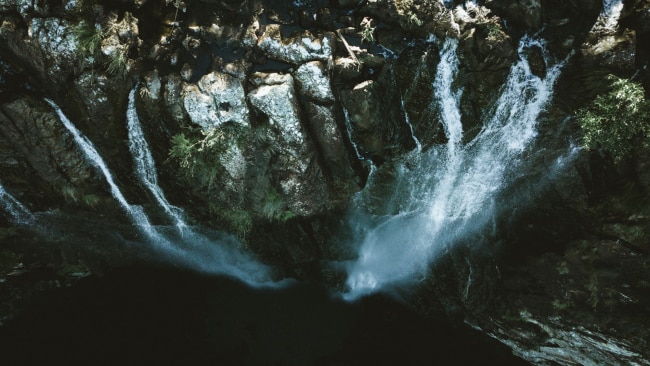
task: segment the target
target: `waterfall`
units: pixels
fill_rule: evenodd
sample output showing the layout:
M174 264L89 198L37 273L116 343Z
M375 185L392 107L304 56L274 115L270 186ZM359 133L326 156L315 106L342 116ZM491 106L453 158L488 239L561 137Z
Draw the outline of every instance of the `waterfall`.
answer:
M26 207L6 191L4 187L0 183L0 204L4 209L11 217L12 221L18 224L25 224L29 223L33 220L33 216L27 207Z
M183 219L181 209L170 205L158 184L158 181L155 163L144 135L137 113L135 105L135 96L136 86L131 91L129 95L127 111L126 112L129 142L129 148L132 154L136 173L139 180L152 194L158 203L173 222L181 234L186 227L186 225Z
M529 37L523 37L518 48L520 60L512 66L507 80L501 91L494 108L482 117L483 128L475 138L464 146L461 142L463 133L459 103L462 91L454 91L452 85L458 71L458 63L456 54L457 40L447 39L440 49L441 57L433 84L435 100L448 142L423 152L415 169L399 169L397 186L409 191L401 212L376 219L377 224L366 230L360 241L358 259L349 265L347 284L349 291L345 296L350 299L404 282L414 281L426 275L427 267L439 252L463 237L482 229L494 217L496 195L508 186L507 175L516 171L524 151L536 135L537 118L551 99L554 84L559 74L562 63L549 66L545 77L541 78L532 73L524 53L531 47L541 47L547 63L551 62L543 42ZM400 195L404 196L404 192L394 192Z
M618 26L618 21L624 6L623 0L603 0L603 8L592 30L600 30L610 32L615 32Z
M150 223L148 218L141 207L129 204L116 184L108 167L90 140L78 130L53 101L45 99L55 111L64 125L73 136L76 142L91 163L102 173L110 187L113 196L119 203L131 220L142 229L153 244L155 249L178 265L207 273L227 275L237 278L251 285L271 285L269 268L258 262L249 254L241 250L237 241L230 236L215 232L210 232L206 235L197 232L188 227L184 230L181 238L171 239L160 234ZM179 214L175 216L177 209L169 205L157 184L154 162L142 133L133 103L134 95L131 91L127 115L130 147L133 154L138 176L152 192L165 211L175 219L176 226L180 229L185 225Z
M158 241L162 240L151 225L146 215L141 207L130 205L116 184L109 169L100 155L90 140L80 132L64 114L60 108L51 100L46 98L45 100L54 110L57 114L60 120L66 128L73 136L77 144L91 163L102 174L109 185L112 195L119 203L131 220L142 229L149 238Z

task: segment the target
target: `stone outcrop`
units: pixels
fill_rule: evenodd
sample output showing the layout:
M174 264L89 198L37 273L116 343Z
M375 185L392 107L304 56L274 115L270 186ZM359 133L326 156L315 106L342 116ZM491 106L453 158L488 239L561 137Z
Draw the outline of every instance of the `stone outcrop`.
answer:
M252 76L252 80L257 87L248 94L249 101L258 111L267 117L271 135L277 150L277 171L272 173L278 180L282 195L293 212L300 215L309 215L319 211L327 199L328 192L318 163L313 144L301 121L301 111L295 90L293 76L286 74L257 74Z
M244 126L249 126L248 114L249 113L245 98L243 86L239 80L231 76L216 72L212 72L202 77L197 84L188 84L183 88L182 95L183 106L191 121L206 130L217 127L225 123L235 123Z
M61 123L53 110L41 101L28 97L24 97L0 106L0 134L13 148L16 153L16 166L25 163L31 167L45 183L55 186L70 185L79 188L91 184L94 176L94 171L77 148L73 138ZM43 183L36 181L31 183L29 188L34 189Z
M351 137L360 153L365 157L381 163L390 157L414 148L415 144L402 107L401 98L390 71L386 69L377 81L369 80L357 85L351 90L341 90L342 103L347 112L348 122L351 129Z

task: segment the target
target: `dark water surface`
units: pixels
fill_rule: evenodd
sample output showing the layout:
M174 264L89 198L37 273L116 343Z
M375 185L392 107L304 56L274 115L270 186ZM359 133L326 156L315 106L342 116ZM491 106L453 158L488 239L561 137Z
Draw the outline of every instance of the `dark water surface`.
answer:
M202 276L177 270L139 267L115 270L100 278L92 276L81 280L74 286L49 292L32 302L19 317L0 328L0 364L5 365L240 365L434 365L527 364L513 356L508 348L482 334L461 326L453 327L442 318L438 320L425 319L397 301L381 296L372 296L355 303L343 302L317 286L296 283L283 289L253 289L226 278Z

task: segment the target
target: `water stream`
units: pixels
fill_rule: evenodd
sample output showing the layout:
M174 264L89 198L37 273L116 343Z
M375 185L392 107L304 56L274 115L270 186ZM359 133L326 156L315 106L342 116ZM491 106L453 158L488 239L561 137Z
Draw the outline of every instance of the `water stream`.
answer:
M128 202L114 180L110 170L91 141L78 130L53 101L46 99L55 111L64 125L73 136L78 145L88 159L104 177L110 187L112 195L119 203L133 223L145 233L148 240L142 244L152 244L153 248L177 266L190 268L197 271L231 276L250 284L270 284L270 271L268 267L258 262L249 254L241 250L235 238L218 232L209 232L201 233L186 226L181 217L181 213L168 203L157 183L155 164L141 129L134 105L132 94L127 112L127 122L129 129L130 147L136 161L136 171L139 179L153 194L159 204L174 220L176 228L182 232L183 236L173 236L166 234L165 226L153 227L142 207L133 205Z
M136 86L131 91L129 95L127 111L126 112L129 142L129 148L133 157L136 174L141 184L147 188L164 211L173 222L181 234L187 226L183 219L183 214L181 209L170 204L167 200L158 183L157 173L154 160L151 153L140 123L135 105L135 96Z
M495 107L482 118L483 128L475 138L465 145L461 144L463 133L459 103L462 91L452 89L452 84L458 71L456 51L457 41L448 38L440 48L441 59L433 85L440 116L448 141L444 146L435 146L422 153L415 168L400 167L396 185L401 189L396 195L408 197L400 206L401 212L376 219L377 224L365 231L364 237L360 238L359 259L349 264L347 284L349 291L346 296L351 299L402 283L415 281L425 276L427 268L439 252L463 237L482 229L494 217L496 206L495 197L508 186L508 175L516 172L527 146L535 139L537 118L550 100L562 63L553 63L547 53L543 52L549 66L545 77L538 77L531 72L525 53L532 47L546 49L543 41L524 36L519 45L520 60L511 68L507 81L503 87Z
M152 226L148 218L141 207L129 204L114 180L110 170L99 153L96 149L91 141L79 131L58 106L51 99L44 99L54 110L62 123L73 136L77 144L89 161L103 176L109 185L111 193L134 224L138 226L149 238L155 241L162 241L159 234Z
M29 209L21 203L19 201L6 191L4 187L0 183L0 205L9 215L12 221L17 224L25 224L29 223L33 220L33 216Z

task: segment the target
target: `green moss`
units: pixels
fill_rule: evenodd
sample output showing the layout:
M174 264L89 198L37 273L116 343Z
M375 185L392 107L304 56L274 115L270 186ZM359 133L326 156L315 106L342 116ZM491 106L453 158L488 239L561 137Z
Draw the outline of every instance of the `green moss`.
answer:
M99 204L101 200L102 199L98 196L93 194L87 194L82 197L82 199L83 203L87 206L93 209L95 209Z
M237 234L240 237L244 237L252 230L253 226L253 221L251 216L249 212L245 210L237 209L232 210L225 210L221 212L220 216L226 223L229 226L230 230Z
M581 126L583 135L582 140L583 146L590 149L603 148L611 153L613 157L617 161L633 152L635 145L639 144L645 147L650 147L650 103L644 97L644 91L641 85L628 80L609 75L607 79L609 83L608 91L599 95L590 103L576 113L576 117Z

